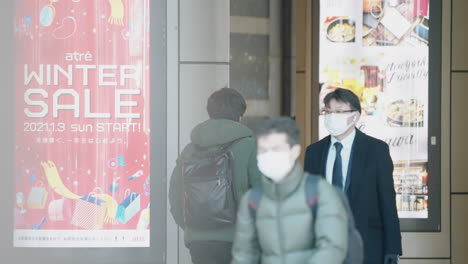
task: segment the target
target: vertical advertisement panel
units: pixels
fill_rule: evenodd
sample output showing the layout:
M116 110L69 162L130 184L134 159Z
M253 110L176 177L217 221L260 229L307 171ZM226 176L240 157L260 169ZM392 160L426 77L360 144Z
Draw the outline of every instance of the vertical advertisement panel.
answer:
M149 247L150 185L150 91L149 60L149 0L46 0L30 1L20 0L15 3L15 36L17 49L15 69L15 214L14 247Z
M429 61L429 0L369 0L353 1L336 0L332 1L320 1L320 37L319 80L321 84L320 99L338 86L352 91L361 99L362 115L360 121L357 125L360 130L369 135L385 141L390 147L391 155L395 166L394 177L398 213L400 218L427 219L430 208L428 186L428 155L429 85L428 81ZM322 138L328 135L323 122L324 118L319 116L319 137ZM324 106L321 101L321 111Z

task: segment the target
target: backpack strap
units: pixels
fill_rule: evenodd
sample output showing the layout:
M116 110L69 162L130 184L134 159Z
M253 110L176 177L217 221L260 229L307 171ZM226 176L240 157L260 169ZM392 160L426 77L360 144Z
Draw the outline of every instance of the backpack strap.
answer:
M247 202L248 202L249 209L251 217L252 218L255 220L256 218L256 214L258 210L259 205L262 195L262 190L260 186L257 186L252 188L249 194Z
M306 181L306 200L309 207L311 207L314 218L317 212L318 205L316 202L319 196L318 191L318 186L319 180L322 176L308 174ZM354 226L355 223L352 211L347 197L345 193L336 187L336 192L342 202L347 214L349 218L350 225Z
M315 218L317 211L318 204L317 203L319 195L318 193L318 189L319 177L314 175L307 174L306 185L306 199L307 205L311 208L313 216Z

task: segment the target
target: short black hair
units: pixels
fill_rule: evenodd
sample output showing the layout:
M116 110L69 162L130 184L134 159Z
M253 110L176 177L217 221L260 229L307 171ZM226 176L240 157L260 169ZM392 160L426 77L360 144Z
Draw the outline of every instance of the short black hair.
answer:
M273 133L286 133L287 137L288 144L292 147L292 146L300 144L300 130L297 125L295 121L289 117L283 116L269 119L264 122L257 130L257 137L269 135Z
M241 116L243 116L246 110L246 103L243 97L239 92L234 89L230 88L223 88L210 95L207 102L207 110L208 114L211 119L227 119L235 121L239 121Z
M328 107L331 100L333 99L339 102L348 103L350 104L351 108L351 110L360 112L361 114L361 107L359 99L357 95L356 95L351 91L347 89L342 88L338 88L331 92L325 96L324 101L325 106Z

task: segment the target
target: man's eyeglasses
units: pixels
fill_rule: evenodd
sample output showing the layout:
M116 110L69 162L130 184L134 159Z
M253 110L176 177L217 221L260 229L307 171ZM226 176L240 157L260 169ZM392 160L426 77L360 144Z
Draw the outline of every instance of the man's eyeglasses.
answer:
M334 111L328 110L324 110L319 114L323 115L334 114L338 114L351 113L355 111L356 110L340 110Z

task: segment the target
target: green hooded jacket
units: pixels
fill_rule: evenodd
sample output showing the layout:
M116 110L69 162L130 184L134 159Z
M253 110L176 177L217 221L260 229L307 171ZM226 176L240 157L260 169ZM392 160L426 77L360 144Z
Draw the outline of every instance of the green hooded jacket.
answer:
M263 191L255 216L250 211L248 201L250 190L245 194L239 206L235 241L233 247L233 257L232 264L289 264L293 263L310 264L342 264L346 256L348 239L348 218L344 207L335 188L323 180L319 180L316 219L312 214L311 208L307 205L305 192L306 176L300 164L296 162L295 166L287 177L277 185L264 176L262 187Z
M231 147L234 158L233 178L234 191L235 197L241 198L246 191L253 186L261 185L261 174L257 167L256 150L256 143L253 132L247 127L240 123L225 119L210 119L195 127L191 134L191 143L185 147L180 157L186 152L192 150L194 144L203 147L212 147L238 140ZM183 212L184 207L183 202L183 197L181 173L181 163L179 158L170 180L169 199L171 213L179 227L184 229L185 239L186 246L192 241L223 241L232 242L234 239L235 229L235 225L223 229L203 230L199 230L193 227L185 226Z

